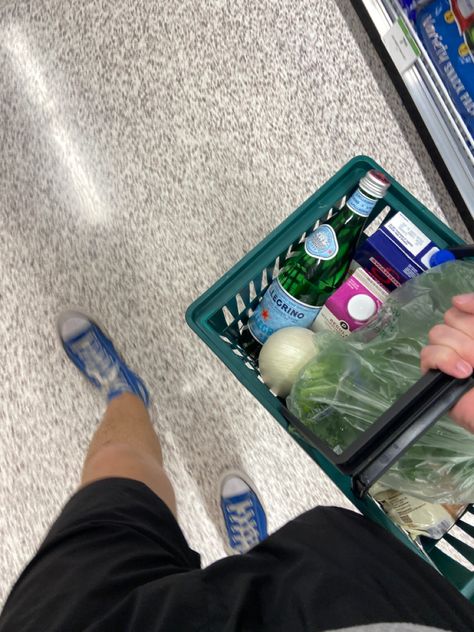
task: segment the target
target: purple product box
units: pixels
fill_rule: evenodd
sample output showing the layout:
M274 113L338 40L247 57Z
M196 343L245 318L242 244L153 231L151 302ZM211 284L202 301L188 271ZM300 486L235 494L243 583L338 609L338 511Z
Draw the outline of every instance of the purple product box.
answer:
M359 265L366 269L373 278L389 291L392 291L409 279L418 275L430 268L430 259L439 249L430 239L400 211L390 220L365 241L359 248L354 256L355 268Z
M378 311L388 295L387 291L380 286L363 268L358 268L355 273L346 280L333 294L327 301L311 327L316 332L325 330L335 332L343 336L347 336L351 332L366 324Z

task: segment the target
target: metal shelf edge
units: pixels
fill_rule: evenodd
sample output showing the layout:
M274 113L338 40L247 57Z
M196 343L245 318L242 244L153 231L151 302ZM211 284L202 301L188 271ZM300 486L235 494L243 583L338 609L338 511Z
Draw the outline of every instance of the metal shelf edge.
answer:
M446 108L435 98L415 64L400 76L428 130L458 189L474 221L474 168L471 160L468 156L469 149L462 141L454 125L449 122L450 116L445 112ZM382 38L395 21L395 16L391 14L383 0L361 0L364 6L380 36Z

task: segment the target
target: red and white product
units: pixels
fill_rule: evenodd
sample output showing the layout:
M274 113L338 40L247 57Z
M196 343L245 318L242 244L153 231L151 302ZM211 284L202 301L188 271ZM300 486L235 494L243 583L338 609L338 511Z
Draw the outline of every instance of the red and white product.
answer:
M325 330L335 332L343 336L347 336L353 331L366 324L369 319L377 313L389 293L383 288L362 268L358 268L328 299L311 327L316 332Z

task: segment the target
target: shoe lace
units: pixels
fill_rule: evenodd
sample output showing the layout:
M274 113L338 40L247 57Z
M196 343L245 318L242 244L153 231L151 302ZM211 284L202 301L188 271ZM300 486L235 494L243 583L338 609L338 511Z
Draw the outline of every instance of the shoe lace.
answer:
M228 507L228 512L233 540L239 550L247 550L260 542L260 536L258 526L252 501L248 498L237 503L229 503Z
M80 356L84 364L85 370L89 376L104 386L117 385L117 381L121 381L120 374L120 367L114 359L108 354L92 332L89 332L71 345L73 351Z

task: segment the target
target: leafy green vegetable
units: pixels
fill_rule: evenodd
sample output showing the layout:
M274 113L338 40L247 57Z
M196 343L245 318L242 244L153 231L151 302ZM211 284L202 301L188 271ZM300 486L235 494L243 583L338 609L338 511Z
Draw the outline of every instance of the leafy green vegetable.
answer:
M439 266L408 282L392 293L375 320L366 327L355 332L345 339L327 332L317 334L318 355L302 370L287 401L290 410L318 436L326 441L339 453L348 446L420 378L419 357L421 348L426 344L428 333L432 326L442 321L454 295L474 291L474 263L457 261ZM444 416L383 476L382 481L394 489L434 502L453 503L474 502L474 436Z

